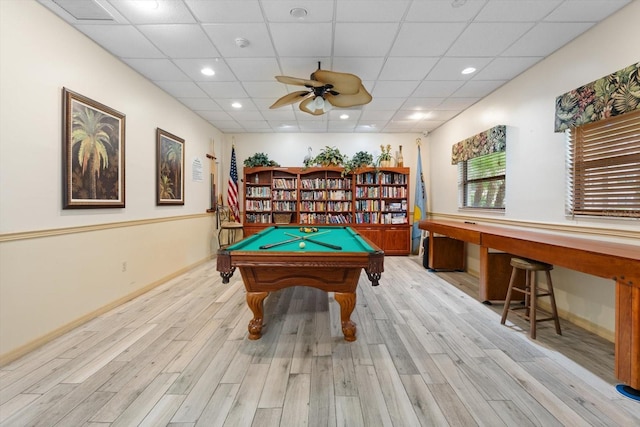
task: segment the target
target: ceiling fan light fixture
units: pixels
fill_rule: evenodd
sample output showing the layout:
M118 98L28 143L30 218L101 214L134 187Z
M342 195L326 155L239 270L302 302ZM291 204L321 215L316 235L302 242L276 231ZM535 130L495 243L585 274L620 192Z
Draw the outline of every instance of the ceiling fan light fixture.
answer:
M325 101L323 97L319 96L318 96L314 98L314 100L313 105L316 110L324 110L325 105Z
M305 8L299 7L295 7L297 8L292 8L290 11L290 15L295 18L298 19L302 19L306 17L308 13L308 12Z

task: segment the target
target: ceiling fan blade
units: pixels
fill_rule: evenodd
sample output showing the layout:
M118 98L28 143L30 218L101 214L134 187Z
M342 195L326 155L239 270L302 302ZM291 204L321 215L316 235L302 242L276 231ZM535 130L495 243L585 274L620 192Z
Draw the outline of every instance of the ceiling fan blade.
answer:
M333 85L332 89L338 92L342 95L352 95L358 93L359 89L362 85L362 81L358 76L348 73L344 73L318 69L312 75L312 77L320 82Z
M299 107L301 111L314 115L318 116L324 114L324 111L321 109L316 109L313 105L314 99L313 97L309 97L302 102L300 103Z
M282 83L293 85L303 86L316 87L320 87L325 84L318 81L302 79L300 78L285 76L275 76L276 80Z
M358 92L352 95L346 95L342 93L339 95L335 95L328 94L325 96L325 100L335 107L342 108L346 108L354 106L363 105L369 103L372 99L372 97L364 87L361 84Z
M288 94L282 97L275 102L268 108L273 109L292 104L300 101L304 99L309 96L313 95L313 93L308 91L297 91Z

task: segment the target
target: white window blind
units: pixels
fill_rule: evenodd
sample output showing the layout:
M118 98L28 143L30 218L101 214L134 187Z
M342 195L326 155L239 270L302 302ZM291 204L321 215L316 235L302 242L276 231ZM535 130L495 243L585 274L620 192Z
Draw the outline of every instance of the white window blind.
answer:
M640 218L640 110L567 130L568 131L567 158L568 179L567 202L567 213L571 215L581 215Z
M463 208L474 208L497 209L504 210L505 206L504 200L506 176L506 152L502 151L463 161L458 163L459 202L459 206Z

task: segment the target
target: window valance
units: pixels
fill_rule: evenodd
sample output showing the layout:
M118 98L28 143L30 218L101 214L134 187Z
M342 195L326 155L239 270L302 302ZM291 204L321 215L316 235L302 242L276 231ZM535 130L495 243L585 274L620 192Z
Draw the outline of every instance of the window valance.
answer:
M556 98L555 132L562 132L570 128L582 125L640 109L640 62L639 62L566 93Z
M456 164L460 162L492 153L506 151L506 125L499 125L471 137L454 144L452 148L452 164Z

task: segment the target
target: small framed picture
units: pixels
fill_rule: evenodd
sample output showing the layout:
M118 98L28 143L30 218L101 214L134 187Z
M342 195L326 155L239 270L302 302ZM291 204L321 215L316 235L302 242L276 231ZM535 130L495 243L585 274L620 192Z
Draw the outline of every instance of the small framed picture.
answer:
M170 133L158 128L156 133L157 145L157 185L157 205L184 205L184 139L178 137Z
M113 109L63 87L63 209L84 208L125 208L125 115Z

